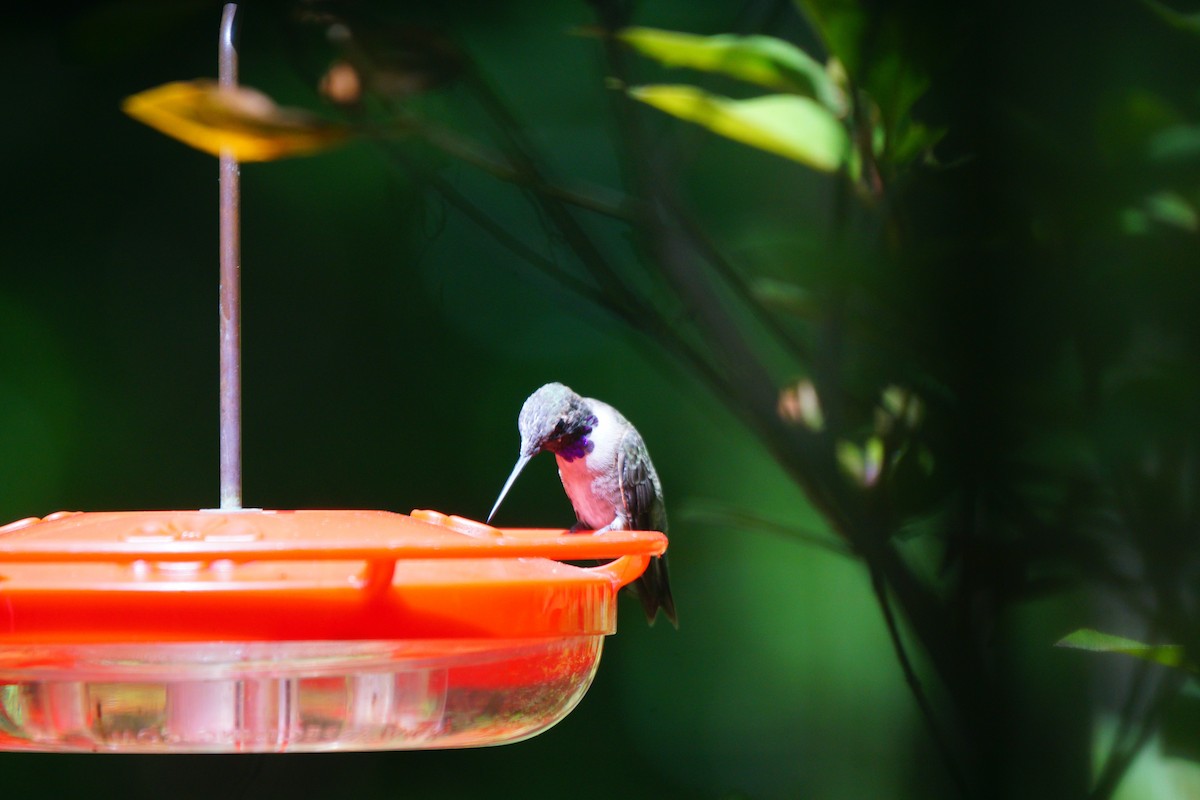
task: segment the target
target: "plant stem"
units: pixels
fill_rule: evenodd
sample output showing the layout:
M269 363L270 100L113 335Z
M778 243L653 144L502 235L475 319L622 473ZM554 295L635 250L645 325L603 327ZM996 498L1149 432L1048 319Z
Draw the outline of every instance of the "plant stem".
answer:
M630 201L626 198L618 199L606 199L601 196L601 190L594 188L588 190L571 189L545 181L506 162L498 155L486 151L482 146L454 131L409 117L397 127L401 132L417 135L429 145L445 154L476 167L498 179L524 187L539 195L559 201L614 219L629 222L633 215L628 206Z
M891 592L953 700L958 717L973 734L988 729L978 696L980 670L975 666L970 650L955 641L944 606L916 577L888 539L888 528L865 513L859 487L849 487L841 477L834 459L833 437L786 425L777 415L775 384L699 265L705 261L701 246L668 221L665 209L680 207L670 199L673 183L660 158L648 158L651 148L627 96L617 94L615 111L623 140L625 157L631 161L624 172L634 181L630 194L642 199L643 216L634 230L676 293L695 316L697 326L713 350L737 410L773 456L831 524L867 564L877 582ZM619 43L609 35L602 37L610 72L620 84L629 83ZM614 4L595 0L601 23L609 33L625 22ZM928 711L928 697L912 682L918 704ZM901 646L896 653L906 671L912 669ZM882 605L887 599L886 593L879 598Z
M907 685L916 702L949 776L963 799L972 796L966 777L939 724L936 712L926 693L910 659L897 621L893 612L885 581L879 571L870 569L872 586L885 621L896 656L904 674Z

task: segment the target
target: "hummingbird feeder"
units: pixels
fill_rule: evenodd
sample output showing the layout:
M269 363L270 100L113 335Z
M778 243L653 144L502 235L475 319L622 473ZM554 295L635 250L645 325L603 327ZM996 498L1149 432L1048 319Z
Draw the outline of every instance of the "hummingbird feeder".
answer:
M220 158L220 508L188 511L62 512L0 526L0 750L131 753L332 751L469 747L513 742L535 735L561 720L583 696L597 668L603 639L616 631L616 594L667 549L663 533L638 531L576 537L562 530L503 529L422 509L408 515L372 510L272 510L241 507L238 164L227 152ZM220 27L220 83L237 83L233 25L236 6L226 5ZM563 561L611 559L591 568Z

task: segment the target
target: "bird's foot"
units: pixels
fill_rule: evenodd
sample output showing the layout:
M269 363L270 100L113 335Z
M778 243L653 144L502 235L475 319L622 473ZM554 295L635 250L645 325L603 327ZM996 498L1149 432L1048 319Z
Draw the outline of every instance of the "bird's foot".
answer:
M624 525L618 523L618 519L600 528L593 529L582 522L577 522L569 531L569 533L582 533L601 534L613 531L625 529Z

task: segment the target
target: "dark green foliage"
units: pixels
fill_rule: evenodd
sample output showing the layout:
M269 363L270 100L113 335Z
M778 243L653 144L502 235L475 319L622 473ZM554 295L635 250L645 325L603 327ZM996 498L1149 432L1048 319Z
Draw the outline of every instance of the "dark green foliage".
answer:
M591 693L563 725L528 743L492 751L283 758L98 759L0 755L10 788L63 794L112 785L123 797L158 796L169 779L182 795L475 797L497 792L535 797L1137 797L1151 781L1196 780L1195 692L1187 669L1200 649L1200 319L1195 278L1200 211L1200 68L1192 14L1154 2L962 4L819 0L755 3L562 3L277 3L247 7L242 34L242 79L283 104L310 108L372 134L327 155L244 168L246 501L270 507L429 508L481 518L510 466L521 399L551 379L613 402L638 425L656 458L674 523L670 558L683 629L644 629L628 605ZM119 115L121 98L163 82L213 75L218 4L120 2L22 20L2 34L13 68L3 154L10 207L0 222L0 516L5 520L56 510L209 506L216 496L215 162ZM693 113L647 108L629 87L682 84L743 103L769 93L807 102L838 144L783 152ZM506 521L565 526L572 518L550 470L534 467L505 505ZM687 59L615 34L630 26L694 34ZM361 94L318 90L336 61L360 79ZM1053 647L1067 632L1090 628L1067 643L1142 659ZM733 43L737 68L712 56Z

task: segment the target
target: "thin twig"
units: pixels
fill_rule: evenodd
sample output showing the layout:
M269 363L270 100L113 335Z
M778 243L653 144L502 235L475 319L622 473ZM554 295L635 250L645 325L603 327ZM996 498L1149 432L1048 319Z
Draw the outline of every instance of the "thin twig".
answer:
M512 234L432 169L409 157L398 147L388 147L387 151L406 171L435 190L449 203L509 251L564 287L611 314L635 330L649 337L693 370L719 398L732 405L734 401L728 394L728 388L714 367L700 350L683 339L669 322L657 314L637 314L634 309L614 302L600 290L568 273L559 265Z
M608 302L604 294L591 285L570 274L559 265L511 233L502 225L494 220L448 181L415 159L410 157L399 147L390 147L385 150L399 165L417 179L431 187L449 203L504 247L539 271L563 285L567 289L596 304L621 318L626 318L620 308Z
M872 566L870 572L872 586L880 606L893 647L911 694L916 702L949 776L963 798L971 798L971 792L965 775L939 725L936 714L910 659L891 605L891 601L882 574Z
M1127 741L1122 748L1121 743L1115 741L1100 776L1089 795L1089 800L1107 800L1113 796L1127 772L1156 729L1158 721L1169 705L1174 701L1186 679L1182 673L1175 672L1164 677L1164 686L1159 688L1150 707L1144 714L1131 738L1126 730Z
M600 189L571 189L539 179L506 162L498 154L490 153L478 143L455 131L435 125L408 115L393 127L401 133L414 135L441 152L477 168L496 178L528 189L536 193L613 219L630 222L633 218L628 199L607 200L600 196ZM387 135L377 131L376 136Z
M807 346L779 323L778 319L756 298L745 280L724 256L701 227L675 201L668 206L672 216L695 243L706 260L732 289L740 301L754 311L756 318L792 356L802 363L809 360L811 355Z
M639 313L652 313L652 309L639 298L616 269L612 266L591 237L557 197L535 193L533 198L567 242L604 292L617 303L625 305ZM526 138L519 123L474 64L470 66L467 82L485 111L495 122L504 141L507 157L529 186L535 186L548 183L537 163L532 156L533 148Z
M687 520L729 527L741 527L765 532L792 540L797 540L846 558L855 558L856 554L843 540L762 517L751 512L720 507L699 503L695 503L685 508L682 515Z
M1109 751L1089 798L1093 800L1106 800L1117 790L1124 776L1154 730L1155 724L1168 702L1174 698L1186 678L1180 672L1167 673L1155 688L1152 679L1163 672L1164 668L1151 661L1139 661L1129 683L1129 687L1120 711ZM1144 639L1152 642L1158 638L1160 631L1158 624L1152 623ZM1148 706L1139 718L1139 706Z

